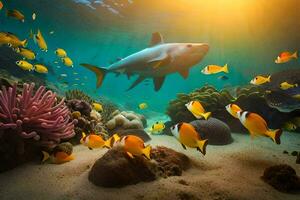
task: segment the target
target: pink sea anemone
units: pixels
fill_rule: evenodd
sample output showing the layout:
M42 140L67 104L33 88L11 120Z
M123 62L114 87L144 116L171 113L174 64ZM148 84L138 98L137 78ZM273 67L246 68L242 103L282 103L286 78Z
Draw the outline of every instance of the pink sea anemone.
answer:
M6 132L15 133L23 139L33 139L39 146L53 148L63 139L67 139L75 136L74 127L76 120L70 121L69 109L65 106L64 99L57 103L56 94L49 90L47 92L44 86L39 87L34 94L34 83L31 84L24 84L22 93L18 95L17 92L17 86L6 88L4 86L0 92L0 135Z

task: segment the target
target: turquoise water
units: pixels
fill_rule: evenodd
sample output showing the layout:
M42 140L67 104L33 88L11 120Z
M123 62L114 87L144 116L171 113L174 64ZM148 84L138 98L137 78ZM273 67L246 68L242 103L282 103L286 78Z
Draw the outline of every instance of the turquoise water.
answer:
M259 74L269 74L286 69L299 68L299 60L292 61L286 64L280 65L275 64L274 61L280 52L288 50L293 52L299 48L300 40L299 30L300 25L299 16L300 2L296 0L288 0L283 3L277 0L235 0L217 0L208 2L200 0L139 0L134 1L120 0L93 1L67 0L16 0L12 1L3 1L4 7L0 12L0 23L1 31L13 32L21 38L27 38L31 29L35 30L40 28L48 45L48 52L41 52L31 40L28 47L38 53L38 58L43 58L46 63L51 63L55 74L49 74L45 77L51 82L61 87L58 78L61 74L67 74L68 87L62 89L81 89L95 97L104 96L130 109L137 109L138 103L147 102L150 110L159 111L164 111L170 99L175 98L177 93L187 93L208 83L213 85L219 89L248 84L253 77ZM95 84L96 80L93 73L80 66L79 63L89 63L99 66L106 67L118 58L127 56L147 47L152 33L158 31L163 35L166 42L204 42L210 44L210 50L205 59L191 69L189 77L185 81L178 73L168 75L162 89L157 92L154 91L152 81L146 84L142 83L127 93L126 90L138 76L134 76L129 81L125 75L117 77L113 74L108 74L101 88L96 89ZM222 74L208 76L201 74L200 70L209 64L217 64L222 66L227 63L229 67L228 81L218 79ZM65 49L74 62L74 68L68 68L59 63L60 69L53 63L57 58L54 52L57 47ZM4 16L6 7L18 9L25 14L25 24ZM33 21L31 16L34 11L37 15L37 19ZM85 86L73 86L74 82ZM53 36L48 33L54 31ZM74 75L75 70L79 75ZM79 81L74 80L78 77Z

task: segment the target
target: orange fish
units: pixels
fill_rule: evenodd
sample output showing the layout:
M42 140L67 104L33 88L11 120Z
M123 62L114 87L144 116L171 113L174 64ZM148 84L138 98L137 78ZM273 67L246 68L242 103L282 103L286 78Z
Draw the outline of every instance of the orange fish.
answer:
M199 151L204 155L206 154L206 147L208 143L208 139L202 140L199 134L191 124L187 123L179 123L175 125L171 127L171 131L172 133L178 140L182 145L185 150L186 148L186 146L191 148L195 148Z
M238 118L245 128L247 128L250 133L251 137L252 138L259 135L270 137L276 144L280 144L280 137L282 133L282 129L270 130L268 127L266 122L260 115L246 111L238 111L237 114Z
M226 107L226 109L233 117L238 118L237 113L238 111L242 111L242 110L238 105L234 104L228 104Z
M201 72L204 74L208 75L210 74L214 74L222 72L229 73L228 69L228 65L226 64L222 67L223 66L213 65L209 65L204 68L204 70L203 68Z
M80 143L87 147L91 150L95 148L102 148L106 147L107 148L111 148L111 146L112 138L116 137L114 136L105 141L100 135L92 134L91 134L87 136L83 131L82 133L82 137L80 141Z
M192 101L186 104L185 105L190 112L198 119L203 118L207 120L211 114L211 112L205 112L205 110L199 101Z
M43 155L43 158L42 163L43 163L48 160L50 160L51 163L56 164L60 164L71 161L72 160L74 160L74 156L72 154L70 155L65 152L60 151L55 153L50 156L48 152L42 151Z
M1 0L0 3L0 11L3 7L3 4Z
M129 157L134 158L134 156L144 155L146 158L150 160L151 159L150 155L151 151L151 146L149 145L145 146L144 142L140 137L133 135L127 135L123 137L122 138L119 142L115 143L117 147L117 145L118 145L122 146Z
M289 52L285 51L287 52L282 52L277 58L275 61L275 63L279 64L288 62L292 59L294 59L292 58L296 59L298 58L297 51L293 53Z

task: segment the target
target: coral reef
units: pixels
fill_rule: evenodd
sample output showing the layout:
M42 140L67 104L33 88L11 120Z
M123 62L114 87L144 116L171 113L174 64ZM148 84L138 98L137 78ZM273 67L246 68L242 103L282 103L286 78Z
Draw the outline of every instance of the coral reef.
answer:
M203 106L207 111L212 112L212 116L224 122L229 125L230 129L235 132L246 132L245 128L240 124L238 120L234 118L226 111L225 106L231 103L235 103L245 110L248 110L259 114L265 118L270 128L280 128L284 122L291 118L290 117L289 114L279 112L279 111L273 108L269 107L264 97L265 93L263 88L258 87L254 86L245 86L236 88L234 92L236 97L231 96L232 91L225 89L220 91L216 90L213 86L206 85L201 88L194 91L188 94L183 94L181 93L177 95L177 99L170 101L167 109L167 113L170 117L173 123L173 124L181 122L190 122L195 120L194 116L186 109L185 104L191 101L197 100L201 102Z
M74 136L74 124L78 121L76 120L70 121L69 110L65 105L63 100L57 104L56 94L50 91L46 91L45 87L41 86L37 90L34 95L34 83L31 84L24 84L22 93L18 95L17 92L17 86L6 88L4 86L0 92L0 129L1 163L5 163L1 169L1 171L17 165L27 160L22 157L32 158L32 155L26 155L30 152L33 152L40 147L53 148L63 140L69 139Z
M145 117L142 115L129 111L125 111L119 112L121 111L114 111L116 112L112 113L112 119L111 119L106 123L106 127L107 127L109 132L111 135L121 130L132 129L144 129L145 126L146 128L147 123Z
M215 118L212 118L212 117L207 120L197 120L190 122L196 129L197 131L200 135L202 139L208 139L208 144L213 145L224 145L232 143L233 139L231 136L231 131L227 124Z
M69 90L65 92L66 100L75 100L73 99L84 101L90 104L93 102L93 99L82 91L80 90Z
M71 111L71 112L78 111L82 114L80 115L90 116L90 114L92 110L91 106L90 105L90 104L85 101L77 99L73 99L71 100L67 100L67 105Z
M266 168L262 177L262 179L276 189L282 192L295 192L300 191L300 178L296 175L296 171L291 167L288 165L283 164L281 165L277 165Z
M159 177L180 176L183 170L187 170L191 165L189 158L183 154L177 152L171 149L164 147L158 147L152 150L151 156L154 160L150 161L141 156L138 156L133 159L127 156L123 149L120 147L109 150L104 156L97 160L91 169L89 173L89 180L93 183L98 186L109 187L121 187L126 185L135 184L139 182L147 182L152 181Z
M100 98L99 101L101 103L103 107L103 111L101 113L103 123L106 124L111 118L113 113L118 110L118 106L110 101L106 99L102 98Z

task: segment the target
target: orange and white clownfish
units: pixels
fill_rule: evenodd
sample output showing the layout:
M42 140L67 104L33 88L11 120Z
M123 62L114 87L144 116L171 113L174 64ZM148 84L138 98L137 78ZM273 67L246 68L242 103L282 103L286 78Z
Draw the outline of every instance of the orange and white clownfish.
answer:
M51 155L47 152L46 151L42 151L43 154L43 158L42 163L43 163L49 160L52 164L60 164L71 161L72 160L74 160L74 158L73 154L70 154L70 155L65 152L62 151L56 152Z
M93 134L87 135L83 132L82 133L82 137L80 141L80 143L87 147L91 150L97 148L102 148L106 147L107 148L111 148L113 144L112 143L112 139L116 139L118 136L116 135L112 136L112 137L105 141L100 135Z
M206 120L210 117L211 113L212 112L206 112L202 105L199 101L190 101L189 103L185 104L185 105L190 112L198 119L203 118Z
M242 110L238 105L234 104L229 104L225 107L226 109L233 117L238 118L237 113L238 111L242 111Z
M195 148L199 151L204 155L206 154L206 148L208 143L208 139L202 140L199 134L191 124L187 123L179 123L175 125L171 127L171 131L172 133L178 140L182 145L185 150L186 148L186 146L191 148Z
M260 115L246 111L238 111L237 114L238 117L243 126L248 129L252 138L258 135L269 137L277 144L280 144L280 137L282 133L282 129L270 130L268 127L266 122Z

